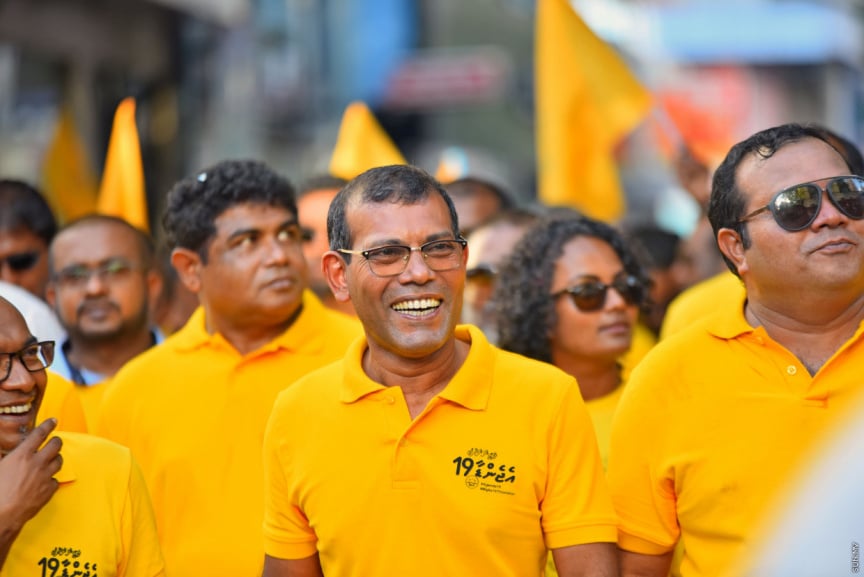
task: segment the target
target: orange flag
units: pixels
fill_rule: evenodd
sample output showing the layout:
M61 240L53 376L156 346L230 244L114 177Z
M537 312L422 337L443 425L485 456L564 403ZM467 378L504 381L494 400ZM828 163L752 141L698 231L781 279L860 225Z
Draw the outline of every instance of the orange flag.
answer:
M335 147L330 161L329 172L334 176L350 180L365 171L375 167L396 164L408 164L393 142L380 125L370 110L364 103L358 101L349 104L343 115Z
M585 214L602 220L613 221L623 215L625 205L614 157L614 149L625 136L636 127L647 114L651 105L651 96L639 83L613 49L595 36L574 11L568 0L537 0L535 67L538 185L539 198L544 202L553 205L567 204L575 207Z
M135 119L135 110L136 104L134 98L126 98L118 105L115 115L98 200L98 212L120 217L144 231L148 231L148 221L143 168L137 127Z
M75 127L71 111L65 108L61 111L56 129L43 161L43 189L47 199L59 221L65 222L95 211L97 194L96 178L88 162L85 147Z

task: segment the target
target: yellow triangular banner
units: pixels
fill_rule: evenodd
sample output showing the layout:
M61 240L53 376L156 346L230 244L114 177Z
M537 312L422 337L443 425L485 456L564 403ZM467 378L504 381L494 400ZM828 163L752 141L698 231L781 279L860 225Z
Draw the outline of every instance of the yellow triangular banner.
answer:
M408 164L396 146L380 125L370 110L363 102L351 102L344 112L329 167L330 173L334 176L350 180L365 171L375 167L396 164Z
M43 190L59 222L65 222L92 212L96 209L97 191L96 177L88 161L84 146L75 126L71 111L64 107L59 117L56 129L43 161Z
M120 217L146 232L149 228L148 223L144 176L138 132L135 117L136 104L134 98L126 98L118 105L115 115L98 200L98 212Z

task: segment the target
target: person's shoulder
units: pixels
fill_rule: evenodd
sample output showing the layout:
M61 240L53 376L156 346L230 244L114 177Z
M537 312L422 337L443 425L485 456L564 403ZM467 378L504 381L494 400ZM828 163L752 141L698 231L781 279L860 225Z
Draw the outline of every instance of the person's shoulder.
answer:
M493 387L502 392L507 391L511 395L521 398L531 397L552 398L561 398L574 388L578 388L574 377L557 367L549 363L529 358L522 355L504 350L493 346L495 358L493 377Z
M322 366L307 373L281 391L278 396L279 399L288 398L292 402L296 401L303 402L315 402L323 400L336 394L344 380L345 374L345 363L343 358Z
M85 468L89 471L96 470L106 472L113 470L125 475L131 466L131 452L129 448L104 438L86 433L59 431L54 434L64 442L61 451L65 462L76 469Z
M743 300L745 289L739 278L727 271L705 280L686 289L675 298L669 305L661 330L661 340L681 331L705 318L712 316L727 305L736 304Z

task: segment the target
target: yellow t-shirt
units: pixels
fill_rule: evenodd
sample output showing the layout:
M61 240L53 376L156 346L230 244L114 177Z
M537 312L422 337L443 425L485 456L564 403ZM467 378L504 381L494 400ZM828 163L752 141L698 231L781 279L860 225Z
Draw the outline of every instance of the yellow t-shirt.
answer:
M622 383L612 392L602 397L586 401L585 404L591 418L598 444L599 451L604 470L608 467L609 446L613 419L625 385Z
M76 433L61 433L63 463L62 469L55 477L59 482L59 488L48 503L25 525L14 543L0 572L0 577L59 577L63 576L96 577L156 577L165 575L151 505L142 476L128 449L97 437Z
M660 341L691 326L692 324L710 316L720 310L728 310L729 305L743 303L745 292L743 284L739 278L729 271L726 271L690 287L677 296L670 304L664 317L660 333Z
M263 475L261 459L262 441L267 420L276 394L307 373L339 358L362 330L359 321L325 308L309 291L304 292L304 309L288 330L262 348L242 356L220 334L207 334L203 310L197 310L183 329L128 363L113 379L105 395L97 432L131 448L150 489L169 576L259 576L263 566L261 528L263 517Z
M624 391L613 424L608 477L619 518L619 546L626 550L646 554L659 554L672 550L680 539L683 550L679 574L685 577L723 575L728 566L748 545L762 514L813 441L854 401L861 389L861 360L864 355L864 326L812 377L796 357L771 339L763 328L752 329L743 316L743 297L709 319L658 344L634 372Z
M56 431L82 432L87 432L88 428L82 402L75 388L74 384L59 375L48 370L46 389L37 416L36 425L51 417L58 419Z
M641 323L637 323L634 327L632 340L630 349L619 359L622 367L622 377L625 382L641 359L653 348L658 340L648 327Z
M401 388L383 386L367 378L360 365L367 341L359 338L341 361L309 375L278 396L265 436L266 507L264 529L266 554L278 558L302 558L319 552L323 573L329 577L388 575L434 576L449 575L541 575L548 548L615 540L616 519L609 500L591 424L574 379L555 367L492 347L476 326L464 325L456 328L456 338L471 343L469 356L447 386L412 422Z

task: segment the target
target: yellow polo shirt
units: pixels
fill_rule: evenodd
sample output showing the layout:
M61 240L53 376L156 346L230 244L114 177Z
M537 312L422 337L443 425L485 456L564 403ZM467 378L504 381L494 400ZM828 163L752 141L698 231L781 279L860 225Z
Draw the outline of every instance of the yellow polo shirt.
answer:
M84 432L88 430L83 404L73 383L59 375L48 370L46 389L37 416L36 425L53 416L58 420L56 431Z
M25 525L14 543L0 572L0 577L153 577L165 575L151 506L142 476L128 449L97 437L75 433L61 433L63 463L62 470L55 476L60 486L48 503Z
M864 356L862 328L812 377L797 358L770 338L763 328L750 328L743 315L743 297L727 309L694 327L659 343L635 370L623 394L613 423L608 478L620 522L619 546L628 551L655 555L672 550L680 539L683 550L679 574L685 577L723 575L729 564L749 546L761 516L814 441L850 406L862 391L861 360Z
M265 437L266 504L264 529L266 554L278 558L303 558L318 551L324 574L330 577L389 575L433 576L452 575L540 576L549 548L615 540L616 520L606 488L591 423L574 379L553 366L494 348L475 326L458 326L455 338L472 343L467 360L445 388L412 422L400 387L385 387L369 379L360 367L366 339L355 341L343 360L308 376L278 396Z
M304 292L304 309L289 329L268 344L247 355L240 355L220 334L207 334L203 310L197 310L183 329L128 363L114 378L105 395L97 432L130 448L140 464L152 496L160 536L169 576L260 576L264 555L261 534L263 515L263 477L261 454L265 426L276 394L303 375L344 355L346 348L362 331L359 321L325 308L309 291Z

